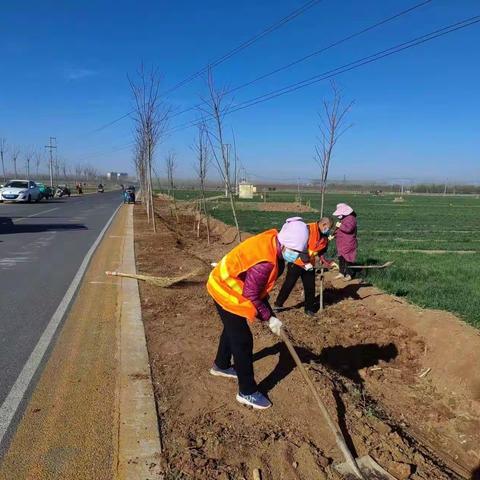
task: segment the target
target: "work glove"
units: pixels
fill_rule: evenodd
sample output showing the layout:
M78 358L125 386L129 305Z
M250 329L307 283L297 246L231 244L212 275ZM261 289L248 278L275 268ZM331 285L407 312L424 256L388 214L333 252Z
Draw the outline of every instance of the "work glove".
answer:
M335 225L336 228L340 228L341 226L341 222L339 222L337 221Z
M315 268L314 267L311 263L306 263L304 267L305 270L307 271L311 271Z
M328 267L332 270L339 270L339 265L335 262L331 262L330 267Z
M271 316L268 322L268 325L270 329L275 335L280 336L281 330L283 323L277 318L273 316Z
M334 234L330 234L328 237L328 240L331 241L335 238L335 235Z

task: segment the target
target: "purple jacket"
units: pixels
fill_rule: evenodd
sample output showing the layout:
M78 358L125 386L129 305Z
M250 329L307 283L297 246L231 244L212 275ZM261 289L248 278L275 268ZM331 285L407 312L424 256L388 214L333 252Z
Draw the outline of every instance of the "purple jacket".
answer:
M267 298L262 299L261 296L264 291L274 265L268 262L260 262L247 270L242 276L244 281L243 292L242 291L243 296L252 302L257 311L257 317L263 321L267 321L272 315L272 311ZM282 275L284 268L284 261L281 252L280 246L277 242L277 248L278 276Z
M341 221L341 226L337 229L335 237L336 239L336 244L338 255L344 257L347 262L355 262L357 253L357 221L355 216L351 214L345 217Z

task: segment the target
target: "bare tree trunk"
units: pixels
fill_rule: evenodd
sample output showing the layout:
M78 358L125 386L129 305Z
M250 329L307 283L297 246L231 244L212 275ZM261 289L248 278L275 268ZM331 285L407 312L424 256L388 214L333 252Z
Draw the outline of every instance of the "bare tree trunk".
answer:
M35 161L36 175L38 178L39 174L39 170L41 162L41 155L37 150L34 155Z
M138 177L141 183L141 188L147 215L147 221L152 223L154 234L156 230L156 221L154 209L154 202L152 174L154 159L155 147L165 131L170 111L161 100L159 95L160 81L158 73L154 70L146 74L142 64L138 73L138 79L136 83L129 79L130 86L134 102L135 121L136 125L135 131L136 149L134 159Z
M169 194L171 195L174 209L174 213L176 222L178 225L179 219L175 194L175 182L174 177L176 166L176 158L174 153L170 152L166 158L166 165L167 175Z
M206 198L205 190L205 186L209 162L208 133L205 120L203 120L199 123L198 136L194 145L193 148L197 156L197 163L194 167L198 174L201 196L201 197L198 203L198 213L199 215L197 236L200 237L200 229L202 218L202 212L205 216L207 239L208 244L210 244L210 229Z
M151 143L149 140L148 145L148 182L149 196L149 200L151 208L151 216L152 222L153 232L156 233L156 223L154 207L153 187L152 180L152 152Z
M27 154L26 159L26 175L27 179L30 179L30 160L31 162L30 154Z
M207 80L209 91L209 98L204 100L201 109L205 103L208 107L207 111L203 110L210 117L214 119L215 123L215 133L208 129L208 138L216 165L225 183L226 193L230 200L230 206L237 233L238 242L241 242L241 233L235 206L234 193L232 186L231 160L228 151L228 147L224 140L223 125L223 119L228 110L229 106L224 106L225 94L225 89L221 89L217 90L214 84L211 71L209 71Z
M333 97L331 101L323 100L323 111L319 113L320 121L318 126L320 134L318 143L315 147L315 154L314 158L321 168L320 191L321 200L320 201L320 215L322 218L324 214L325 192L326 194L328 176L330 163L335 146L339 139L352 125L345 125L346 117L354 102L351 102L345 106L343 104L343 96L332 80L331 86L333 93Z
M4 159L4 157L6 141L4 138L1 138L0 141L0 156L2 165L3 177L3 181L5 182L7 181L6 174Z
M211 242L210 237L210 232L209 215L207 209L207 204L205 196L203 191L202 195L203 205L206 222L206 226L207 242L209 246Z
M18 176L17 167L17 161L19 154L19 150L16 148L15 148L12 153L12 160L14 168L14 175L17 179Z

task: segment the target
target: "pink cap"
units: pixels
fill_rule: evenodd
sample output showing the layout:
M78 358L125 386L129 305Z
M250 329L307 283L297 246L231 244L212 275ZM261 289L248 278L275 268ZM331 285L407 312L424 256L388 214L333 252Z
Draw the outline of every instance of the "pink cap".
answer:
M309 235L308 228L301 217L292 217L287 219L278 235L278 239L281 245L300 252L306 251Z
M341 203L337 204L336 209L333 213L334 216L345 216L350 215L353 211L353 209L348 205L344 203Z

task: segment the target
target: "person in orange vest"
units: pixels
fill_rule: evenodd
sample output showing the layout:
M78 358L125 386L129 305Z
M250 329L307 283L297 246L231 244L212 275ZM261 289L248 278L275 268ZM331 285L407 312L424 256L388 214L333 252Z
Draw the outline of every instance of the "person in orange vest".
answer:
M273 334L280 335L282 322L274 316L268 301L268 294L285 268L285 262L292 263L296 261L300 254L305 254L308 240L308 228L300 217L288 218L279 233L276 229L269 230L245 240L224 256L211 272L207 284L207 291L213 299L223 325L223 331L221 335L215 360L210 370L211 375L237 379L239 388L236 398L238 402L259 409L269 408L271 403L258 389L254 376L253 361L253 337L248 324L258 319L267 323ZM232 367L232 355L234 363Z
M309 233L308 248L308 255L299 257L295 262L288 265L286 278L274 303L274 311L281 311L285 302L293 289L299 277L302 279L304 290L304 306L305 314L311 316L315 316L315 267L316 259L319 258L322 265L328 268L339 268L335 262L327 260L324 255L328 247L328 236L333 223L327 216L316 222L308 224Z

